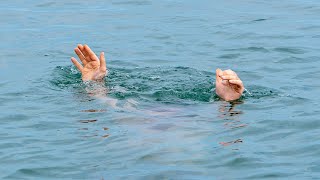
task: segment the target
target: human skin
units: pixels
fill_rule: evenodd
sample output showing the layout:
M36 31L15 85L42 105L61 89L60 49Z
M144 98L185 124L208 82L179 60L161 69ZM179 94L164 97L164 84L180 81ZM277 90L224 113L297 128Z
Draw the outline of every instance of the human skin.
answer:
M79 71L81 72L83 81L98 81L103 79L107 74L108 73L106 65L105 57L103 52L100 53L100 58L97 57L95 53L91 50L89 46L87 45L78 44L78 45L74 50L77 55L82 63L83 64L79 63L79 62L76 58L72 57L71 58L72 63L76 66Z
M104 52L100 52L100 58L97 57L95 53L91 50L89 46L87 45L78 44L78 46L74 50L82 63L82 65L76 58L72 57L71 60L72 62L82 74L82 81L101 81L108 73L105 59ZM236 100L240 98L244 90L244 86L242 82L235 72L231 70L227 70L223 71L220 69L216 69L216 93L218 96L226 101L231 101Z
M233 101L239 99L244 91L244 87L243 83L235 72L229 69L229 70L222 71L221 69L217 69L216 72L216 93L218 96L226 101Z

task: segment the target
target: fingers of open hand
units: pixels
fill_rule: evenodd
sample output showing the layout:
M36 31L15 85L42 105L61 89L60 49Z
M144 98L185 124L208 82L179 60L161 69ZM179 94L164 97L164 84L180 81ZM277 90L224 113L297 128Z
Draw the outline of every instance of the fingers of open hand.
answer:
M84 56L87 62L91 61L90 60L90 57L89 56L86 52L83 45L82 44L78 44L78 48Z
M88 45L84 45L84 50L89 57L90 61L98 61L99 60L97 56L95 54L90 48Z
M107 69L106 68L106 62L104 52L101 52L100 55L100 68L104 73Z
M78 47L74 49L75 53L76 53L83 64L84 66L87 62L85 56L84 56L81 51Z
M83 67L73 56L71 59L72 63L76 66L79 71L82 72L83 68Z

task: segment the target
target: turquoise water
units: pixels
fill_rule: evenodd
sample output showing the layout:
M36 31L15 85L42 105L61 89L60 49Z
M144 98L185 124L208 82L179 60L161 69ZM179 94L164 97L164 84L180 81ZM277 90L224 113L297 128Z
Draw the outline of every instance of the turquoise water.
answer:
M320 177L319 104L320 74L319 43L320 37L320 2L315 0L301 1L294 0L272 1L223 1L209 0L195 1L168 0L154 1L146 0L74 1L60 2L44 0L40 2L31 0L22 2L14 0L1 3L0 10L0 120L0 179L316 179ZM71 65L70 57L75 55L72 49L79 43L88 43L95 52L106 51L109 76L102 84L82 84L78 71ZM234 69L244 82L248 90L240 100L232 103L221 101L214 93L215 68Z

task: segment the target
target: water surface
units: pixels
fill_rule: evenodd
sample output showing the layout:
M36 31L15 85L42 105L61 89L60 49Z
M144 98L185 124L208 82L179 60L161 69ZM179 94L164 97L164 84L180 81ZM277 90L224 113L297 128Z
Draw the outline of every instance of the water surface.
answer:
M319 35L320 25L319 18L320 3L314 0L302 1L219 1L215 0L189 1L172 0L152 1L148 0L72 1L58 2L46 0L40 2L28 0L23 3L14 0L1 3L0 9L0 108L0 175L1 179L315 179L319 177L319 97L320 82ZM71 65L70 57L75 56L72 49L79 43L87 43L97 52L106 51L109 75L101 85L82 84L79 72ZM215 70L217 68L236 70L248 90L240 100L232 103L221 101L214 93Z

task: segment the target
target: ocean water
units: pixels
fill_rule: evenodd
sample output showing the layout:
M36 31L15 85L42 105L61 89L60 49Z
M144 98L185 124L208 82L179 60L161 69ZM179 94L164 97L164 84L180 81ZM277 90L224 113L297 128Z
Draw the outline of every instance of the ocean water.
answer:
M112 0L22 1L1 1L0 13L0 179L193 179L320 179L320 142L319 137L320 49L320 1L312 0L300 1L296 0L270 1L249 0L235 1L202 0L198 1L184 0ZM86 43L97 53L105 50L109 75L102 84L83 84L79 73L71 64L70 57L75 55L72 49L79 43ZM248 90L240 100L230 103L221 100L214 94L215 68L236 70Z

